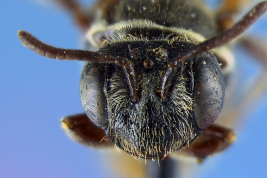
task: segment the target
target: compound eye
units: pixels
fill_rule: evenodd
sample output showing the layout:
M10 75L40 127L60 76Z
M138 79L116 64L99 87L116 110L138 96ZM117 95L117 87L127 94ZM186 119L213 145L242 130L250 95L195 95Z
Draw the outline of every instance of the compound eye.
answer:
M220 69L220 67L215 57L208 54L203 54L196 57L195 65L194 82L195 89L194 90L194 110L195 120L197 125L201 130L205 129L209 126L216 120L220 113L222 109L224 101L225 93L225 85L224 78Z
M80 95L83 108L85 112L91 121L97 126L103 129L107 129L107 113L106 109L107 107L107 103L105 95L103 90L104 86L103 67L103 65L99 64L95 64L87 63L84 67L81 77L80 82Z

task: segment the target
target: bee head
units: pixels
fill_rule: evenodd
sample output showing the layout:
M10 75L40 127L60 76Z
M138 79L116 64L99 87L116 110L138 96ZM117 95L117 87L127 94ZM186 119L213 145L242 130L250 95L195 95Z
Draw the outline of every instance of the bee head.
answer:
M172 75L168 70L173 60L181 56L187 51L193 48L193 44L185 42L181 42L177 39L172 41L155 40L155 41L118 42L109 44L100 49L99 52L122 59L121 65L111 64L102 64L88 63L84 68L80 83L81 98L84 109L90 119L99 127L105 130L106 134L113 140L117 147L137 157L146 158L155 158L168 155L170 153L189 145L199 134L216 120L222 108L224 100L224 80L218 62L214 56L205 52L190 58L176 67ZM171 77L171 81L167 80Z

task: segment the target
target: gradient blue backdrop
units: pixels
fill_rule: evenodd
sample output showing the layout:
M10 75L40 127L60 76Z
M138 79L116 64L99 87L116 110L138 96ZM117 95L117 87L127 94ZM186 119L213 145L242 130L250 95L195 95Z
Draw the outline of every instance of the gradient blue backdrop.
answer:
M27 30L42 40L55 46L70 48L79 48L79 33L66 13L52 6L34 1L20 0L9 0L1 3L0 10L0 61L0 116L0 177L7 178L45 178L49 177L70 178L109 177L109 173L105 171L100 159L100 153L96 150L88 149L73 142L67 137L60 127L60 120L63 116L82 112L79 96L79 80L82 64L78 62L67 62L53 60L42 57L22 46L17 37L17 30L22 29ZM238 133L238 139L232 147L223 153L208 160L201 165L197 177L236 178L266 177L267 173L266 165L267 159L267 100L265 95L255 111L249 117L243 128ZM265 15L248 33L253 33L265 35L266 40L267 22ZM243 64L244 70L249 70L251 63ZM246 57L238 52L241 62Z

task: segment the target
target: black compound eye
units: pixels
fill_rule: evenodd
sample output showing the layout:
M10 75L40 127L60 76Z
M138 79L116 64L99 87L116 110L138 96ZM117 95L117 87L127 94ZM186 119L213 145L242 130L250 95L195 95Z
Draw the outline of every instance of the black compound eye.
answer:
M195 65L194 84L195 88L194 93L194 99L195 103L194 106L194 110L195 120L197 125L201 130L205 129L209 126L216 120L220 113L222 109L224 101L225 93L225 85L224 78L220 69L220 67L215 57L212 56L207 54L198 55L196 58Z
M81 77L80 82L80 95L83 108L85 112L91 121L97 126L103 129L107 129L107 103L105 95L103 90L104 86L104 84L103 65L99 64L93 64L87 63L84 67Z

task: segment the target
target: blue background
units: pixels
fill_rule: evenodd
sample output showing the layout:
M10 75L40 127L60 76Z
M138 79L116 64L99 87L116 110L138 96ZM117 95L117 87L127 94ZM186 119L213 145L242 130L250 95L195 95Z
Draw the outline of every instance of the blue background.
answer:
M86 148L75 143L68 138L60 127L60 118L69 115L82 112L79 96L79 79L82 68L82 63L73 61L68 62L53 60L42 57L22 46L17 37L17 31L21 29L29 31L40 39L55 46L69 48L81 48L79 31L74 26L68 15L50 3L41 3L45 1L10 0L2 2L0 8L0 82L0 177L7 178L51 177L68 178L111 177L102 165L101 153L96 150ZM266 177L267 149L267 99L265 94L254 111L248 117L242 128L237 132L238 138L231 148L219 155L213 156L200 165L196 177L229 177L241 177L245 178L256 177ZM241 74L250 74L257 70L252 62L243 62L247 55L241 50L237 48L236 53L239 58L239 68L243 68ZM266 15L246 34L252 34L263 35L267 40L267 20ZM252 72L248 72L252 68Z

